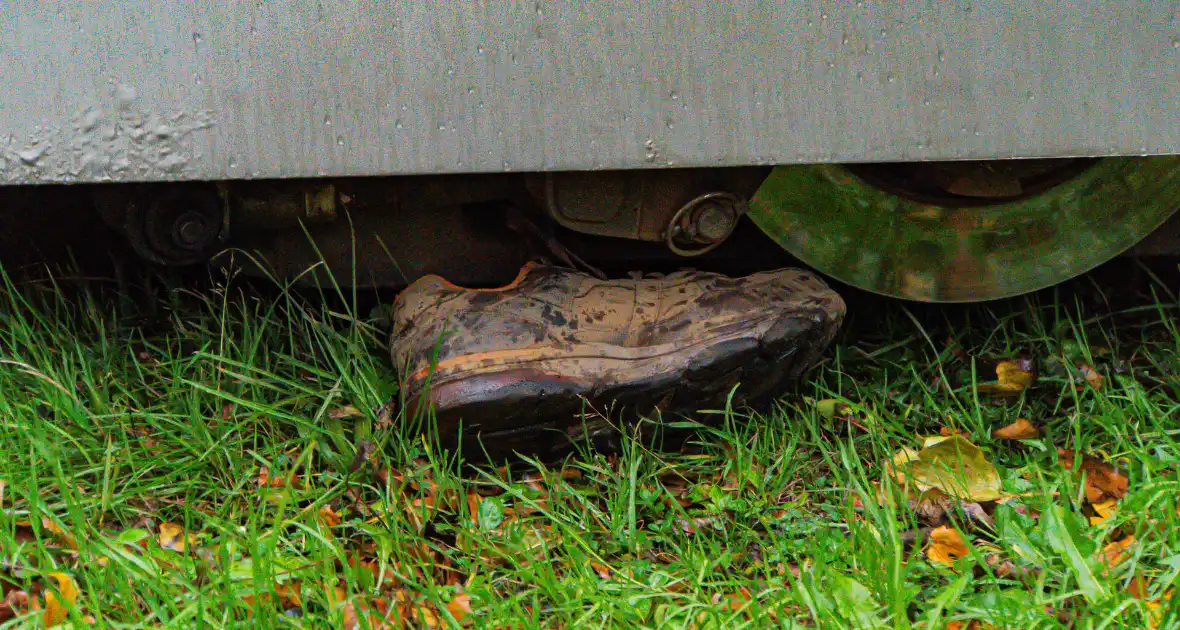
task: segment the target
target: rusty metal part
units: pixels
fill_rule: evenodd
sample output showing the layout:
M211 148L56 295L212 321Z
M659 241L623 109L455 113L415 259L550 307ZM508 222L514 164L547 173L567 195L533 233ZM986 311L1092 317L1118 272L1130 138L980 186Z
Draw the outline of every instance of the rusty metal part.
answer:
M673 217L698 197L710 193L726 193L743 203L752 196L771 169L763 167L748 168L680 169L648 171L565 172L531 176L529 180L530 192L541 201L549 215L563 227L587 234L653 242L667 242ZM698 244L693 236L689 244Z
M271 231L286 228L327 223L337 219L347 204L348 198L339 194L333 182L321 180L305 180L301 181L255 182L235 182L229 186L232 217L235 231Z
M699 256L717 247L732 234L739 220L746 210L746 203L731 193L712 192L700 196L688 202L673 215L664 231L664 241L669 250L680 256L687 257Z
M229 209L224 184L182 183L95 187L92 196L104 221L121 232L139 255L156 263L168 265L188 265L208 261L229 235Z

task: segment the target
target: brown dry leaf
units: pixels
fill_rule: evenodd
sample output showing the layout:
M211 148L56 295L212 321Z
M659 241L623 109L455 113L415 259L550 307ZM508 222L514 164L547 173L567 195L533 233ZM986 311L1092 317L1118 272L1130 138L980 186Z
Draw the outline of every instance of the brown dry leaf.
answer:
M71 577L63 573L56 572L48 574L57 581L60 600L57 593L50 591L45 592L46 605L44 615L44 627L49 628L60 624L68 618L68 609L74 605L79 594L79 589Z
M464 623L465 618L473 613L470 596L466 594L459 594L446 605L446 609L457 623Z
M1103 503L1107 501L1120 499L1127 494L1128 478L1108 463L1084 455L1078 473L1085 475L1085 488L1087 499L1091 504ZM1058 449L1059 460L1066 471L1073 470L1075 455L1072 451L1066 449Z
M42 517L42 526L54 535L58 542L70 549L77 550L78 546L76 540L53 520L48 517Z
M38 605L35 597L31 597L27 591L21 590L10 590L0 604L0 622L6 621L18 615L24 614L31 610L35 604Z
M959 559L969 554L970 549L956 529L948 526L940 526L930 532L926 552L927 558L934 562L946 565L952 565Z
M941 436L948 437L957 435L966 438L970 437L968 432L959 429L955 429L948 427L944 426L939 429L939 433Z
M328 414L330 419L339 420L360 417L364 415L358 408L352 405L347 405L331 409Z
M257 481L258 487L282 488L289 487L295 489L306 489L306 484L292 471L285 475L271 476L269 468L265 466L261 468Z
M935 526L942 523L945 519L945 514L951 506L951 498L939 488L930 488L920 494L914 505L914 511L921 521L928 526Z
M1088 364L1080 364L1078 367L1079 373L1089 385L1091 387L1096 390L1102 389L1105 383L1105 377L1093 367Z
M1136 539L1132 534L1121 540L1110 543L1104 547L1101 551L1102 560L1107 566L1112 568L1116 567L1124 561L1129 556L1129 550L1134 544Z
M337 526L342 523L341 517L329 506L323 506L318 512L318 516L320 523L329 528Z
M186 534L182 526L178 524L170 522L164 522L159 525L159 532L158 541L161 547L167 549L179 552L184 552L187 547L195 543L195 536L192 534Z
M595 571L600 578L605 580L611 578L612 570L606 565L592 560L590 563L591 568Z
M1041 436L1041 432L1027 418L1020 418L1008 425L997 429L992 432L993 438L1003 440L1025 440L1036 439Z
M714 604L721 604L724 609L731 611L738 611L747 606L752 599L750 592L746 587L739 587L739 591L734 593L723 594L714 594L713 601Z

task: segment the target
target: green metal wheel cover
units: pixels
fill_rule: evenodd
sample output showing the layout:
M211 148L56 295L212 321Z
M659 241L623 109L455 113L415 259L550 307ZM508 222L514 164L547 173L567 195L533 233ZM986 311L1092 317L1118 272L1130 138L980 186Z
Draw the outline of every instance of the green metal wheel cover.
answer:
M781 166L774 170L750 202L750 216L761 229L793 255L822 272L859 288L900 298L933 302L973 302L1007 297L1050 286L1084 272L1122 253L1162 224L1180 204L1180 157L1105 158L1069 180L1029 198L975 207L950 207L919 202L874 187L840 165Z

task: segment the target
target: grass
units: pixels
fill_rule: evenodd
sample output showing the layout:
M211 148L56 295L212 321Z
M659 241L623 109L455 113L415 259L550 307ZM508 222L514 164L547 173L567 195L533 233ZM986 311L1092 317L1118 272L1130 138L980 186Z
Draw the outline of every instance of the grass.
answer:
M358 318L353 297L320 300L280 290L239 291L240 281L226 277L198 292L162 292L146 307L128 308L126 296L71 282L6 283L0 294L0 566L3 627L81 626L126 627L563 627L1180 628L1180 597L1169 597L1180 570L1180 378L1178 304L1159 283L1117 305L1085 284L980 307L933 308L856 297L841 339L806 381L765 414L731 409L695 414L700 434L681 450L660 450L623 433L616 452L581 451L560 462L519 461L507 467L472 466L409 431L388 402L397 396L377 319ZM999 472L1004 499L975 502L919 493L894 474L893 454L938 433L961 432ZM983 396L976 384L995 379L996 360L1030 356L1039 371L1034 386L1007 396ZM1028 418L1044 437L1021 441L996 440L991 432L1019 418ZM1125 479L1125 491L1095 488L1101 478Z

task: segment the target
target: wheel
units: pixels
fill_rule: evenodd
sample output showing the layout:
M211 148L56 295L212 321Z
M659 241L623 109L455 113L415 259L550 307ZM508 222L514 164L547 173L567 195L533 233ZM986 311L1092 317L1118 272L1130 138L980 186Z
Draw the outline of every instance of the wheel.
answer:
M858 288L906 299L936 302L972 302L1007 297L1050 286L1084 272L1122 253L1162 224L1176 210L1180 196L1180 157L1165 157L848 165L783 166L775 169L750 202L750 217L764 232L793 255L822 272Z

